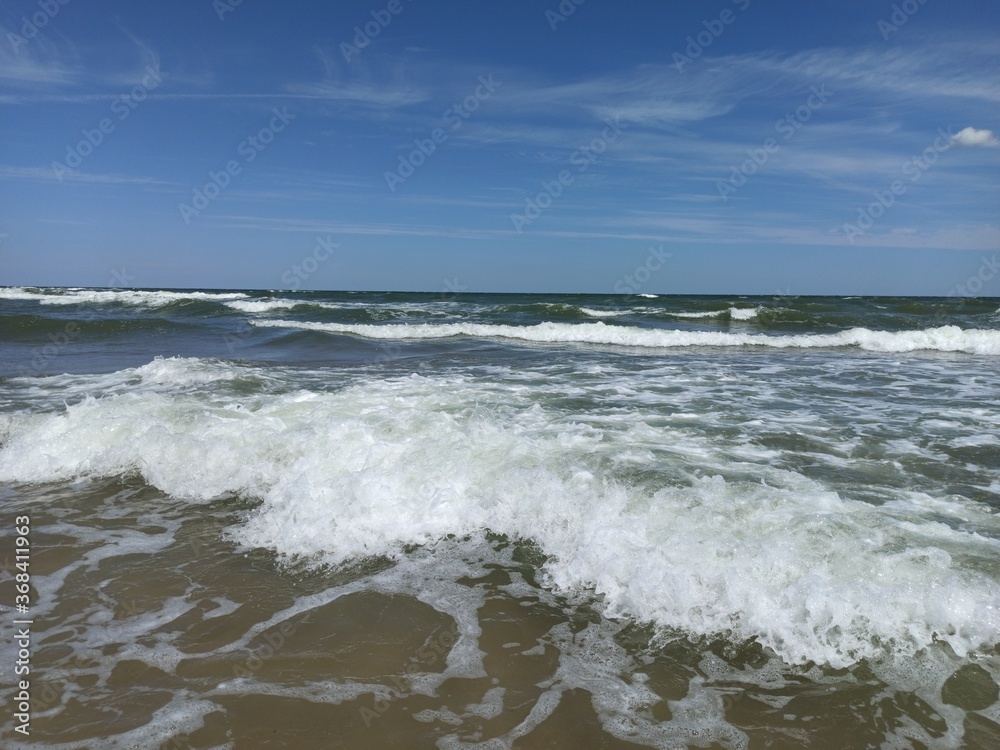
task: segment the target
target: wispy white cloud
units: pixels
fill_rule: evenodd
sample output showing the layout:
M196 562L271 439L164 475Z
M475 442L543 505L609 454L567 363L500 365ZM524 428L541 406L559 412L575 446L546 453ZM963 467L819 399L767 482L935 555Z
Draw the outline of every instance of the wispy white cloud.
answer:
M441 123L443 111L472 92L480 75L492 75L501 83L494 96L449 137L448 147L475 153L472 171L497 173L490 195L432 196L417 191L392 197L394 207L418 202L495 213L495 227L444 227L413 214L411 222L335 223L255 216L216 216L208 221L228 228L476 239L510 237L509 213L523 208L525 196L537 193L540 182L567 167L570 154L600 134L605 118L620 118L626 132L586 175L579 175L553 211L531 228L532 236L825 245L843 244L844 238L829 235L830 221L802 221L829 203L842 204L845 217L898 176L907 160L922 153L951 117L975 123L1000 100L1000 88L994 76L998 53L982 46L969 50L952 44L815 49L792 53L759 52L705 57L681 72L669 64L648 64L599 75L559 76L511 66L486 69L466 61L441 60L428 53L396 59L370 55L346 67L335 54L316 49L321 66L312 80L294 80L269 91L213 91L210 76L193 83L172 77L173 90L152 92L150 98L163 102L300 100L303 112L322 119L318 132L336 122L336 136L353 141L379 139L386 144L385 166L394 165L397 152ZM778 184L785 193L809 194L809 204L776 217L719 211L717 183L766 139L776 137L774 123L807 100L811 87L823 84L833 93L829 102L775 152L753 176L754 185L728 203L729 208ZM83 68L72 51L38 46L31 55L14 60L0 52L0 77L17 85L0 99L7 103L59 102L78 103L114 98L120 91L79 91ZM327 183L320 168L291 181L271 180L266 190L232 188L227 196L254 204L320 200L353 193L386 200L378 164L370 172ZM902 231L894 215L862 240L872 246L927 247L946 241L949 247L979 249L996 240L997 229L943 216L938 224L952 229ZM996 179L968 169L972 154L947 154L920 185L957 185L977 194ZM89 76L90 83L134 84L134 65L161 64L156 50L124 29L135 50L130 68ZM154 178L72 173L63 178L76 183L168 185ZM55 181L51 169L0 166L0 180ZM1000 147L994 132L967 127L954 138L956 146ZM659 206L674 202L676 213L628 214L625 205ZM21 90L35 80L43 89ZM510 203L495 198L507 190ZM424 169L435 171L443 158Z
M323 234L386 236L412 236L463 239L497 239L509 237L511 233L509 229L476 228L395 223L378 223L364 224L349 222L277 217L268 217L237 215L222 215L211 218L213 224L226 228L246 230Z
M112 90L133 87L147 74L147 69L160 69L160 54L151 46L118 23L125 41L125 63L109 63L107 59L94 59L93 55L87 56L71 41L63 35L40 33L29 39L15 35L0 25L0 78L0 83L19 88L30 88L32 93L9 93L2 96L3 103L20 104L31 102L84 102L98 98L115 96ZM84 85L91 91L81 92L72 89ZM92 93L103 88L112 89L105 93Z
M427 101L431 97L426 90L416 89L404 85L398 86L380 86L357 84L345 84L329 82L310 84L294 84L289 86L289 92L300 97L338 103L354 104L375 109L391 109L409 106Z
M123 69L110 69L101 73L102 83L116 88L135 85L137 80L142 77L149 68L156 70L160 68L161 64L160 54L154 47L128 29L120 20L116 20L115 24L121 32L131 43L130 55L132 59Z
M873 106L887 107L894 100L939 107L951 99L1000 102L1000 86L988 71L997 56L977 47L972 53L982 65L969 65L969 52L958 45L939 45L926 48L822 48L791 54L757 52L702 59L699 65L682 71L665 64L644 64L627 71L569 80L549 80L529 70L506 67L486 70L463 62L422 60L401 61L346 68L330 56L323 56L326 76L321 82L290 84L289 92L379 108L407 108L406 121L410 123L422 104L433 118L480 75L492 74L501 82L496 104L476 115L488 135L501 140L503 131L524 132L533 127L543 136L542 118L549 129L563 122L579 128L581 115L596 118L617 117L636 126L669 132L736 112L745 102L786 102L800 94L808 95L810 86L826 81L843 107L851 105L870 112ZM370 116L370 111L364 108L354 111L360 117Z
M369 65L360 63L354 66L345 66L339 56L318 45L313 51L323 67L323 77L319 81L291 83L286 87L289 93L331 102L362 107L358 114L367 115L374 111L390 110L426 102L433 97L434 82L420 83L419 71L397 60L374 69Z
M837 81L855 91L885 92L898 99L901 95L927 100L944 100L964 98L995 102L1000 101L1000 87L995 76L987 71L996 64L996 53L979 48L971 50L958 44L937 44L917 47L852 49L844 48L826 48L805 51L786 56L751 54L722 59L741 65L749 76L780 74L784 78L794 77L803 80L816 80Z
M58 45L46 38L41 36L28 40L0 25L0 78L2 84L23 87L54 86L66 86L78 82L83 77L76 48L66 41ZM14 38L20 39L15 44L9 41Z
M84 183L89 184L165 186L173 184L153 177L144 177L116 174L99 174L76 171L61 171L58 175L52 168L0 165L0 180L15 181Z
M884 225L856 237L851 244L844 234L815 219L790 211L774 211L757 212L752 216L721 214L684 215L637 212L624 221L608 221L607 226L623 225L631 228L633 232L671 241L688 243L792 245L796 246L925 249L943 248L966 251L990 251L1000 247L1000 227L981 222L954 222L944 226Z

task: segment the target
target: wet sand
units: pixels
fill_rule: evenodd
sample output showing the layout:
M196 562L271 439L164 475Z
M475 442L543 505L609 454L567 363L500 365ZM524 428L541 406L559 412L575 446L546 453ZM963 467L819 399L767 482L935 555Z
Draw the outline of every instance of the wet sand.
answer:
M934 708L913 692L890 691L863 665L839 671L785 665L756 646L656 634L646 628L606 619L593 597L555 595L539 581L540 558L534 548L491 537L479 559L465 560L466 574L446 548L424 556L420 566L401 578L393 561L368 560L344 571L284 564L268 551L238 550L223 534L250 506L233 499L195 506L177 502L139 482L114 481L80 486L46 486L4 491L2 521L8 531L18 514L31 514L33 603L32 714L30 742L21 743L9 715L2 729L4 747L117 748L519 748L739 747L762 748L873 748L914 726L947 747L947 724ZM967 713L962 748L994 748L1000 727L983 714ZM952 682L952 699L972 709L989 692L971 676L964 687ZM13 601L14 581L9 565L0 584L0 601ZM13 536L0 539L0 559L13 559ZM4 657L3 688L11 685L10 657ZM453 545L468 559L471 547L458 540Z

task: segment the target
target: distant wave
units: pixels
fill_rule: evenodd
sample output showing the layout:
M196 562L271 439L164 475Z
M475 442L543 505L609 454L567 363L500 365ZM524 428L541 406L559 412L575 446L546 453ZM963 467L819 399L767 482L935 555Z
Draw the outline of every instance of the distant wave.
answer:
M330 309L335 310L345 310L365 309L355 305L336 304L312 300L296 300L280 299L236 299L222 302L225 306L243 313L263 313L281 310L290 310L298 307Z
M220 301L246 299L249 295L242 293L232 293L149 291L124 290L102 290L72 289L55 292L22 287L0 288L0 299L28 301L33 300L45 305L110 304L124 304L140 306L157 307L184 301Z
M356 325L275 320L271 321L251 321L254 326L293 328L359 336L372 339L395 340L435 339L457 336L512 339L540 343L581 343L649 348L708 347L830 348L853 347L876 352L906 352L922 350L990 355L1000 355L1000 330L962 329L956 326L945 326L920 330L892 332L855 328L830 334L784 335L747 334L718 331L688 331L653 329L608 325L601 322L574 324L548 322L530 326L518 326L464 323L411 325Z
M761 310L759 307L751 308L740 308L730 307L724 310L697 312L681 312L663 311L663 314L673 317L686 318L696 318L727 317L733 320L740 320L742 321L755 319Z
M606 317L617 317L632 314L633 310L599 310L586 307L580 307L579 310L585 315L589 317L595 317L599 318Z
M274 300L257 300L241 299L224 302L226 306L237 311L247 313L260 313L278 310L289 310L302 303L294 300L286 300L282 299Z
M11 287L9 288L0 288L0 299L17 300L36 300L40 298L40 293L31 291L22 287Z

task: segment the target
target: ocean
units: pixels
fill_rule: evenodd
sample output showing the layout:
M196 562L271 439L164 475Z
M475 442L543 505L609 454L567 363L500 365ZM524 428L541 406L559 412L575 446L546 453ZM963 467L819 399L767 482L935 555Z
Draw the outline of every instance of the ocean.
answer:
M1000 733L1000 298L630 296L0 288L0 695L5 706L0 742L4 748L997 748Z

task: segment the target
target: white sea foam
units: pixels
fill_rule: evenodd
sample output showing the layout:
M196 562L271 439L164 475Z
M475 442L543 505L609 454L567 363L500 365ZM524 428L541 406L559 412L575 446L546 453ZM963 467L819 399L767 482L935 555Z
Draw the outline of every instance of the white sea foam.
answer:
M485 529L535 541L548 556L547 583L558 589L592 588L603 596L609 614L631 616L692 633L755 638L791 662L813 661L840 667L890 654L909 655L940 641L960 654L1000 641L1000 583L985 572L984 562L1000 555L1000 517L959 498L904 497L879 507L843 497L803 475L756 464L757 482L723 478L733 460L730 454L657 419L565 418L528 385L514 391L462 375L357 381L335 390L223 395L213 390L171 392L160 387L172 368L185 384L200 364L189 361L159 361L155 372L121 374L133 387L103 398L90 397L53 413L11 414L0 450L0 482L46 482L90 476L140 475L165 493L197 502L233 492L261 500L256 512L229 532L238 543L334 564L367 555L401 556L403 546L481 533ZM608 467L662 468L664 457L643 446L670 445L677 462L674 480L639 478L627 485L617 480ZM685 478L686 457L718 472ZM966 532L948 518L967 521L985 533ZM248 377L254 369L232 368Z
M729 308L730 317L735 320L750 320L756 318L761 308Z
M23 287L8 287L6 288L0 288L0 299L15 300L38 300L41 296L42 292L35 292Z
M0 288L0 299L21 300L33 300L45 305L109 304L114 303L151 307L160 307L180 301L222 301L244 299L249 295L242 293L222 293L187 291L183 292L157 291L68 289L57 294L43 289L36 290L20 287L10 288Z
M681 311L676 312L666 311L666 315L673 317L696 319L703 318L709 318L721 316L725 311L718 311L685 312Z
M751 320L757 317L761 309L760 307L750 308L742 308L730 307L725 310L694 312L674 312L666 311L665 314L674 317L694 319L720 317L727 314L732 320Z
M356 309L362 306L355 304L340 304L311 300L297 300L280 298L259 300L249 299L236 299L224 302L227 307L245 313L265 313L275 311L292 309L298 306L309 306L335 310L346 309Z
M778 335L738 333L719 331L692 331L648 329L627 326L607 325L601 322L572 324L547 322L532 326L519 326L464 323L409 325L398 324L386 325L322 323L278 320L252 321L254 326L294 328L386 340L415 340L466 336L484 338L500 338L543 343L571 343L613 345L647 348L712 347L827 348L853 347L876 352L907 352L924 350L991 355L1000 354L1000 330L982 329L963 329L956 326L945 326L915 331L877 331L864 328L854 328L832 334Z
M236 300L224 302L226 306L238 311L248 313L261 313L279 310L286 310L291 309L301 303L294 300L276 299L278 300L271 299L267 300Z
M581 307L580 309L586 316L599 318L606 317L615 317L632 314L632 310L599 310L585 307Z
M51 402L53 392L57 392L61 401L74 401L91 397L95 392L112 395L138 390L148 393L156 391L168 394L201 389L217 384L225 384L250 375L256 383L273 382L274 378L263 369L247 370L233 367L226 362L180 358L158 358L143 366L109 373L92 375L60 374L41 379L23 377L16 380L29 385L21 392L27 400L41 404ZM11 415L0 412L0 426L5 417L9 419Z

